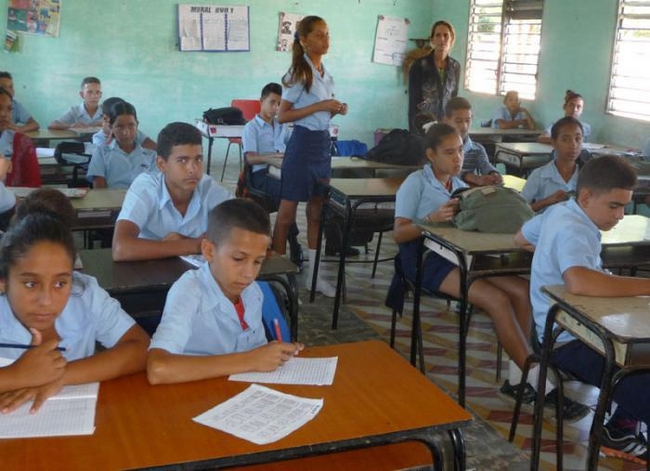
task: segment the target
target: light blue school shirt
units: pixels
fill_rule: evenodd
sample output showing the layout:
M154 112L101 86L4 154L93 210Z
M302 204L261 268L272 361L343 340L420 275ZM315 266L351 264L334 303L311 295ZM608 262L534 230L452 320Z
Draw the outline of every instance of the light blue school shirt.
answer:
M260 154L279 153L284 153L288 142L289 134L287 126L278 122L277 118L273 119L272 124L265 121L257 114L254 119L248 122L244 127L242 138L243 149L244 153L248 152L252 152ZM252 171L255 172L268 168L268 164L257 164L252 166Z
M308 55L303 55L313 71L313 82L308 93L302 82L293 84L289 87L283 87L283 92L282 99L292 103L294 109L300 109L324 100L335 98L335 93L334 80L322 63L323 71L323 76L317 71ZM318 111L298 120L294 121L294 125L299 125L305 127L310 130L319 131L328 130L332 114L328 111ZM290 80L290 74L285 74L284 81Z
M533 314L538 336L541 342L550 301L542 292L541 287L551 285L564 285L562 274L571 267L584 267L596 270L602 270L601 249L601 234L598 228L577 203L575 198L552 206L543 213L526 222L522 228L522 233L526 240L536 246L532 263L530 285L530 296L533 309ZM565 342L575 339L566 331L559 335L558 341Z
M131 153L124 152L119 146L115 139L110 144L98 147L94 149L89 165L87 173L87 180L92 181L93 177L102 177L106 179L108 188L121 189L128 189L137 176L144 172L157 171L155 163L156 153L149 149L142 148L137 142L134 149Z
M586 142L591 133L591 126L587 123L581 120L580 121L580 122L583 128L583 140ZM549 125L546 129L545 132L550 135L551 135L551 131L553 126L557 121L555 121Z
M10 190L6 188L4 182L0 182L0 213L6 212L15 206L16 202L16 197L14 193Z
M80 104L72 106L65 114L56 120L57 121L62 123L71 125L80 122L85 125L90 126L101 126L103 121L103 116L100 104L93 116L90 116L86 110L83 101Z
M473 142L468 134L463 141L463 151L464 155L463 160L463 165L461 175L468 172L475 173L482 175L487 175L493 172L498 173L497 169L490 163L485 149L481 144Z
M253 283L244 289L240 295L244 306L244 320L248 326L247 331L242 329L234 304L223 293L212 274L208 263L204 263L199 269L187 271L175 282L169 291L160 323L153 337L149 348L163 349L173 354L198 355L220 355L248 351L267 343L262 317L263 294L258 285Z
M4 131L0 131L0 156L5 158L10 159L13 154L13 146L14 136L15 132L6 128Z
M526 114L520 111L516 114L513 119L509 109L505 105L501 105L495 112L492 121L492 128L500 129L497 120L503 120L507 122L515 121L520 120L526 120Z
M559 190L568 192L575 191L578 177L578 168L577 166L572 176L568 182L565 182L558 170L554 159L545 165L534 170L527 179L521 194L529 204L535 201L538 201L547 197Z
M104 130L100 129L99 131L92 135L92 144L96 147L104 146L108 137ZM147 137L142 131L138 130L136 135L135 142L141 145Z
M62 312L55 321L55 328L61 340L58 346L66 348L62 355L69 361L77 360L91 356L95 353L96 341L106 348L112 348L135 323L132 317L123 311L118 301L110 297L108 293L99 286L96 278L77 272L73 272L72 293ZM3 294L0 298L0 342L23 344L30 344L32 336L28 329L15 318L6 296ZM26 351L22 349L11 349L7 348L0 351L0 356L11 359L17 359Z
M211 209L221 202L232 198L231 194L224 188L218 184L208 175L204 175L198 184L191 199L184 217L174 206L164 180L164 175L160 172L140 174L134 181L127 192L119 215L117 220L129 220L138 226L140 230L139 237L154 240L161 240L170 233L175 232L187 237L195 238L205 233L207 229L208 213Z
M411 220L422 219L430 213L437 210L440 206L448 201L455 190L461 188L466 188L467 186L460 178L455 176L451 177L451 192L447 190L441 182L435 178L433 171L430 165L425 165L422 170L411 173L401 185L396 195L395 213L395 217L406 218Z
M26 124L28 120L33 116L29 113L23 105L16 100L12 98L12 122L15 124Z

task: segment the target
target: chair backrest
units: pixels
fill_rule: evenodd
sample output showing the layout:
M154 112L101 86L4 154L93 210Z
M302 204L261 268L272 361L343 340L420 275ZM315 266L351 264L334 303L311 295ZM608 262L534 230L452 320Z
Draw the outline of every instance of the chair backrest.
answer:
M239 99L232 99L231 106L238 108L242 111L244 118L248 121L252 120L261 110L261 105L259 100Z

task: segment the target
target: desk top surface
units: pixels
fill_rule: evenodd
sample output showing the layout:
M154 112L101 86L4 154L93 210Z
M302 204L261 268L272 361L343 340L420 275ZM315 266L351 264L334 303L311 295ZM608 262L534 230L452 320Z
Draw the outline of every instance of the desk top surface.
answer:
M287 437L269 445L257 445L194 422L192 418L246 389L249 384L229 381L223 378L172 385L149 386L144 373L105 382L100 387L96 418L96 430L93 436L0 440L0 454L6 469L47 469L53 462L62 469L126 469L205 461L204 467L208 467L209 460L241 458L243 464L251 454L301 448L306 452L324 449L336 449L332 444L361 443L389 435L397 438L419 429L445 430L465 426L472 416L383 342L370 341L304 349L300 356L313 357L339 356L334 385L324 387L285 385L272 385L273 389L300 396L324 399L324 406L315 418Z
M80 133L76 131L71 129L65 130L51 130L46 128L44 129L40 129L36 131L32 131L24 133L27 136L34 140L45 139L72 139L80 137Z
M425 164L414 166L396 165L394 164L378 162L358 157L332 157L331 162L331 169L369 169L373 170L382 169L411 169L413 170L421 168Z
M526 155L550 154L553 150L553 148L550 144L546 144L534 142L501 142L496 144L497 148L497 152L500 150L508 152L512 152L517 154Z
M332 178L329 183L330 187L339 191L352 198L358 197L387 196L394 196L405 178L401 177L392 177L390 178Z
M75 210L111 209L121 209L125 195L127 190L121 189L89 189L85 197L72 199L71 202Z
M594 322L599 324L611 333L612 337L622 342L637 341L645 339L650 340L650 324L648 317L650 310L650 297L645 296L633 297L592 297L570 294L563 285L555 285L542 288L552 299L564 306L570 306Z

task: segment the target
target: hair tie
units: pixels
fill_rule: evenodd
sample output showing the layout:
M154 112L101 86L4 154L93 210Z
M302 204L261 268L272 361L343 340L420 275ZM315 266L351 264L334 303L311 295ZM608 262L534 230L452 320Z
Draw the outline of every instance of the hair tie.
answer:
M299 39L299 34L297 30L294 33L294 40L298 41Z

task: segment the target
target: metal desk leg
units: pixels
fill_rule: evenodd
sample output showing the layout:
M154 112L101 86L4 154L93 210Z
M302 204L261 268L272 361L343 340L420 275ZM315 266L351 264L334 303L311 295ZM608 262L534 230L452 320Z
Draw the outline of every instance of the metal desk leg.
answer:
M410 362L415 367L418 354L420 355L420 370L424 375L425 371L424 364L421 327L420 311L422 272L422 261L424 250L424 239L421 237L418 243L418 249L416 265L416 275L413 300L413 314L411 336L411 345Z
M349 240L349 236L353 223L353 218L351 205L349 200L346 200L344 223L344 228L341 245L336 290L333 310L332 325L332 329L336 331L338 324L338 318L345 276L345 261Z
M214 137L208 137L208 146L207 161L207 165L206 172L209 176L210 175L210 171L211 159Z
M321 215L319 225L319 231L317 240L316 255L316 259L314 263L314 269L311 284L311 289L309 302L313 303L315 298L316 286L321 256L321 250L324 228L324 226L329 215L329 191L325 196L321 210Z
M458 471L464 471L466 468L466 454L465 443L464 438L460 429L453 429L448 431L451 439L454 452L454 469Z

